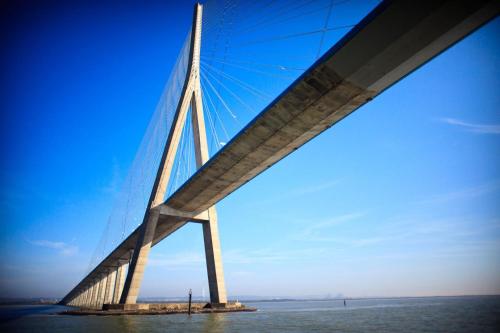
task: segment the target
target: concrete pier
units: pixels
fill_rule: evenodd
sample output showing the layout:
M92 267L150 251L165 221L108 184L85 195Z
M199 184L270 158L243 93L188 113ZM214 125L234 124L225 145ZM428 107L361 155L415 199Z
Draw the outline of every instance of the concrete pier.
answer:
M227 298L224 277L221 251L218 230L216 210L213 207L209 209L209 221L204 223L203 224L203 233L205 249L206 261L211 303L227 303Z
M108 274L103 274L103 276L101 282L101 293L98 305L99 307L103 307L102 306L105 302L106 287L108 282Z
M102 290L102 276L97 280L96 285L96 292L95 294L93 306L96 308L100 308L100 301Z
M65 311L59 314L74 315L96 315L105 316L128 315L154 315L177 314L188 314L188 303L138 303L136 304L105 304L102 309L85 309ZM191 308L191 314L212 313L235 312L252 312L257 310L255 308L249 307L237 302L229 302L222 306L214 306L209 303L192 303Z
M112 302L110 303L117 304L120 302L121 293L122 294L126 271L126 266L128 262L128 261L123 260L119 260L118 262L118 266L116 272L116 277L114 287Z
M150 209L148 218L146 222L141 225L141 235L138 240L132 259L129 266L129 269L122 294L120 299L120 303L135 304L138 296L149 254L159 216L159 209Z
M116 274L116 270L112 269L111 268L108 272L105 289L104 299L103 302L104 304L111 303L113 289L113 285Z
M89 303L89 307L95 307L96 299L97 295L98 283L97 285L98 280L94 279L92 283L92 286L91 295Z
M88 303L89 295L90 290L88 286L84 286L85 290L84 294L82 307L88 307Z

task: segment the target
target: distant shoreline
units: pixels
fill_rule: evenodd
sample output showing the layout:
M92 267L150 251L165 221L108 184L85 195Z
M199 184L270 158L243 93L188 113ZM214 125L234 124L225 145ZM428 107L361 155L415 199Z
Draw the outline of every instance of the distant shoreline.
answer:
M500 294L493 294L491 295L461 295L439 296L405 296L383 297L354 297L332 298L284 298L262 299L255 299L247 300L242 297L241 301L246 303L259 302L283 302L292 301L296 302L305 301L339 301L348 300L352 301L361 300L387 300L410 299L415 299L438 298L465 298L488 297L500 297Z
M230 297L231 300L236 300L247 303L274 302L292 302L315 301L340 301L347 300L351 301L368 300L387 300L410 299L442 298L464 298L487 297L500 297L500 294L494 294L490 295L461 295L439 296L414 296L374 297L343 297L321 298L306 298L280 297L266 298L264 297L260 299L256 297L246 296L250 298L240 297ZM52 298L34 299L22 299L18 298L12 299L4 299L0 299L0 306L11 305L58 305L59 299ZM149 298L139 299L137 303L175 303L185 299L181 297L177 297L175 298ZM204 300L194 298L193 301L198 301L203 302Z

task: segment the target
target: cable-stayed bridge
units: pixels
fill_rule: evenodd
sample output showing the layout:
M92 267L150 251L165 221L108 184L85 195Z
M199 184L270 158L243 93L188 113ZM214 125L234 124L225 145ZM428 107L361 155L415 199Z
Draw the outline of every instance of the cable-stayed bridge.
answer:
M60 303L78 306L100 308L104 304L136 304L150 248L190 221L202 224L211 301L214 305L227 303L215 204L265 170L378 95L413 71L498 15L500 8L498 1L477 0L393 1L374 2L305 0L291 1L259 1L246 4L215 0L195 7L191 28L118 198L90 271L64 298ZM352 22L343 22L341 17L348 17ZM340 24L331 25L334 17Z

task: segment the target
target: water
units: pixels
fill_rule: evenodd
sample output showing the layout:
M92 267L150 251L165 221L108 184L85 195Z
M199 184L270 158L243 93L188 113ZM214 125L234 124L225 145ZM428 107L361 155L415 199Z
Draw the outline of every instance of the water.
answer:
M61 306L0 306L0 332L170 332L350 332L500 332L500 295L487 297L446 297L424 298L357 300L348 300L345 309L341 300L325 301L248 302L249 306L257 307L259 312L248 313L201 314L189 317L185 315L127 316L64 316L55 314L66 308Z

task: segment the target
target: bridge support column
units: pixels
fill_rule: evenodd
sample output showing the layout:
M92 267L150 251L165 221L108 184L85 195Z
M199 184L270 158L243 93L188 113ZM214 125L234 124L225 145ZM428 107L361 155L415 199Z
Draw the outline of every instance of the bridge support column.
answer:
M111 303L112 297L113 288L113 284L116 274L116 270L112 269L110 269L107 274L105 290L103 304L107 304Z
M91 287L91 292L89 302L89 307L95 307L96 299L97 297L98 281L99 280L95 279L92 284Z
M87 307L88 305L88 300L89 290L88 286L85 286L84 288L85 290L83 294L82 305L82 307Z
M224 278L220 244L218 229L218 221L215 206L208 208L208 213L209 217L208 221L203 223L203 231L206 261L210 294L211 303L218 304L223 304L227 303L227 298ZM191 102L192 109L191 118L194 140L194 147L196 163L198 169L202 167L209 159L209 154L203 110L202 96L199 77L196 81ZM198 68L199 54L199 48L193 60Z
M93 301L93 307L98 308L99 306L99 301L101 297L102 288L101 290L102 283L102 279L103 278L99 277L96 282L95 285L95 293Z
M92 297L93 289L93 285L88 285L88 291L87 302L86 306L90 308L92 304Z
M81 307L84 307L85 305L87 293L87 290L85 286L84 285L83 290L81 297Z
M149 254L160 213L159 208L150 208L149 213L148 220L142 224L141 234L138 238L137 244L130 263L124 287L120 300L120 304L135 304L138 296Z
M95 307L96 300L97 296L98 285L98 281L96 278L93 282L92 287L91 296L90 300L89 305L91 308Z
M101 309L104 302L105 291L107 282L107 275L105 274L104 273L101 277L99 289L98 294L97 303L97 307Z
M88 285L87 287L88 291L86 301L86 307L91 307L92 293L92 285Z
M218 228L217 216L215 208L211 207L209 210L209 221L203 223L203 232L205 251L206 261L211 303L216 304L222 304L227 303L227 298L224 277Z
M126 267L125 267L127 263L126 261L118 261L118 266L115 271L115 275L116 275L115 279L113 295L112 302L114 304L118 304L120 301L121 296L123 291L123 287L125 279Z

